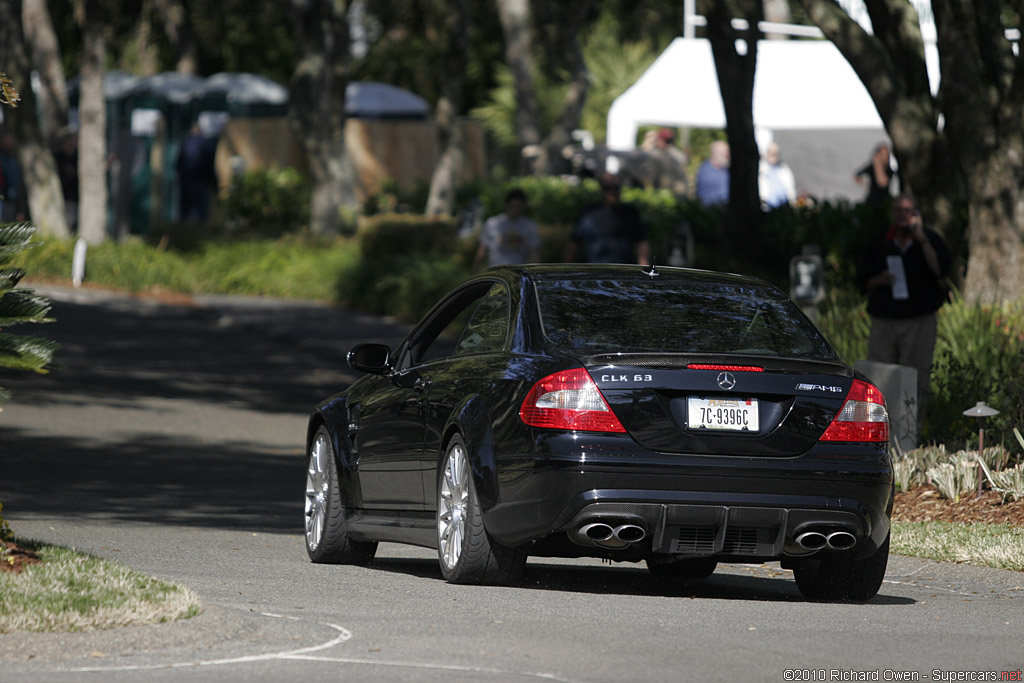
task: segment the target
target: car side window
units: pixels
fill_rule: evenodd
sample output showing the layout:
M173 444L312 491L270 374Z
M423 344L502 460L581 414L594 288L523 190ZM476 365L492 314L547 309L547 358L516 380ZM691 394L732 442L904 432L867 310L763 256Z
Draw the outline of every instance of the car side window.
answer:
M500 351L504 348L508 330L509 312L509 298L505 286L501 284L494 284L478 304L464 331L453 355L459 356Z
M437 359L449 357L455 354L468 322L479 304L493 286L484 282L482 287L464 290L432 320L424 327L422 332L414 342L411 349L411 364L425 363Z

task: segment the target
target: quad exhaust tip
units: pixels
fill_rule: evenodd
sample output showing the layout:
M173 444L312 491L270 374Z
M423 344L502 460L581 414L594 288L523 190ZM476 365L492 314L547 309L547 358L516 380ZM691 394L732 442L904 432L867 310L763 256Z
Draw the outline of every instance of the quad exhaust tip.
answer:
M646 537L646 530L640 525L628 523L614 526L604 522L593 522L580 526L576 532L576 536L599 546L613 548L622 548L642 540Z
M834 531L825 533L817 531L807 531L797 536L795 540L798 545L807 550L819 550L826 548L837 550L843 550L851 548L855 546L857 542L856 536L846 531Z

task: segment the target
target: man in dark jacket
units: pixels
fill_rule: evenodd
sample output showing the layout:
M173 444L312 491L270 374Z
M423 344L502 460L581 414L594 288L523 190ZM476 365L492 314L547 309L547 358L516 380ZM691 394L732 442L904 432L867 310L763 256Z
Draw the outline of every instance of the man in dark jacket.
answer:
M621 201L620 194L621 185L618 176L606 173L601 178L602 202L584 208L577 220L571 234L565 257L566 262L613 263L637 263L641 265L649 265L650 251L646 227L636 209L630 204Z
M920 416L928 396L930 373L937 333L936 312L947 299L943 281L951 266L951 255L940 234L923 226L914 196L903 192L893 203L893 222L883 240L874 245L861 264L858 282L868 298L867 310L871 318L868 360L914 367L918 372L918 399Z

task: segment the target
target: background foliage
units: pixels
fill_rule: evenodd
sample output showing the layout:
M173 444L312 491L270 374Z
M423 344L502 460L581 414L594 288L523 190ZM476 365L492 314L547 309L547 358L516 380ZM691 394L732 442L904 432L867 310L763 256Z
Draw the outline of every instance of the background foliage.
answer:
M324 300L366 311L413 320L471 271L481 220L501 211L507 190L521 187L529 196L529 212L541 227L541 261L561 262L573 223L583 208L601 197L595 180L535 177L463 186L457 191L463 213L456 221L422 218L425 187L400 188L392 183L367 201L349 237L315 238L306 232L293 198L305 190L304 179L287 171L248 175L223 206L224 222L205 226L167 225L149 236L150 242L108 243L89 249L87 281L132 291L163 290L249 294ZM652 251L660 264L668 263L672 246L688 235L694 244L693 267L757 275L788 291L790 259L809 245L822 255L826 268L826 300L820 305L817 324L847 363L865 358L870 324L862 295L854 285L857 262L867 245L879 236L888 222L884 207L826 203L784 208L766 214L761 235L741 248L727 242L722 233L723 211L658 190L626 187L622 198L636 205L649 228ZM933 397L921 434L925 443L947 443L958 448L977 438L977 427L961 413L981 399L1002 412L987 424L988 444L1017 448L1011 429L1024 426L1024 310L1020 307L967 305L957 296L939 312L939 339L932 379ZM41 276L64 277L70 272L72 243L52 241L19 256L18 264Z

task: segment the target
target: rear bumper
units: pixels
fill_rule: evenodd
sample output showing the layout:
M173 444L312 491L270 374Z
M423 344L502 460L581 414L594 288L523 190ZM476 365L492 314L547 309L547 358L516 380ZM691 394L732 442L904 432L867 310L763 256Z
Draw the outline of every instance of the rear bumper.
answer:
M761 458L668 458L661 455L603 458L597 464L586 458L535 459L530 470L504 480L497 497L499 502L485 511L485 525L491 535L505 545L518 545L556 534L571 533L590 523L635 524L645 528L644 551L688 557L714 556L735 561L772 559L809 554L795 542L797 537L808 530L826 534L842 530L855 536L857 556L871 555L889 533L893 488L892 473L883 450L879 456L837 458L835 452L782 460Z

